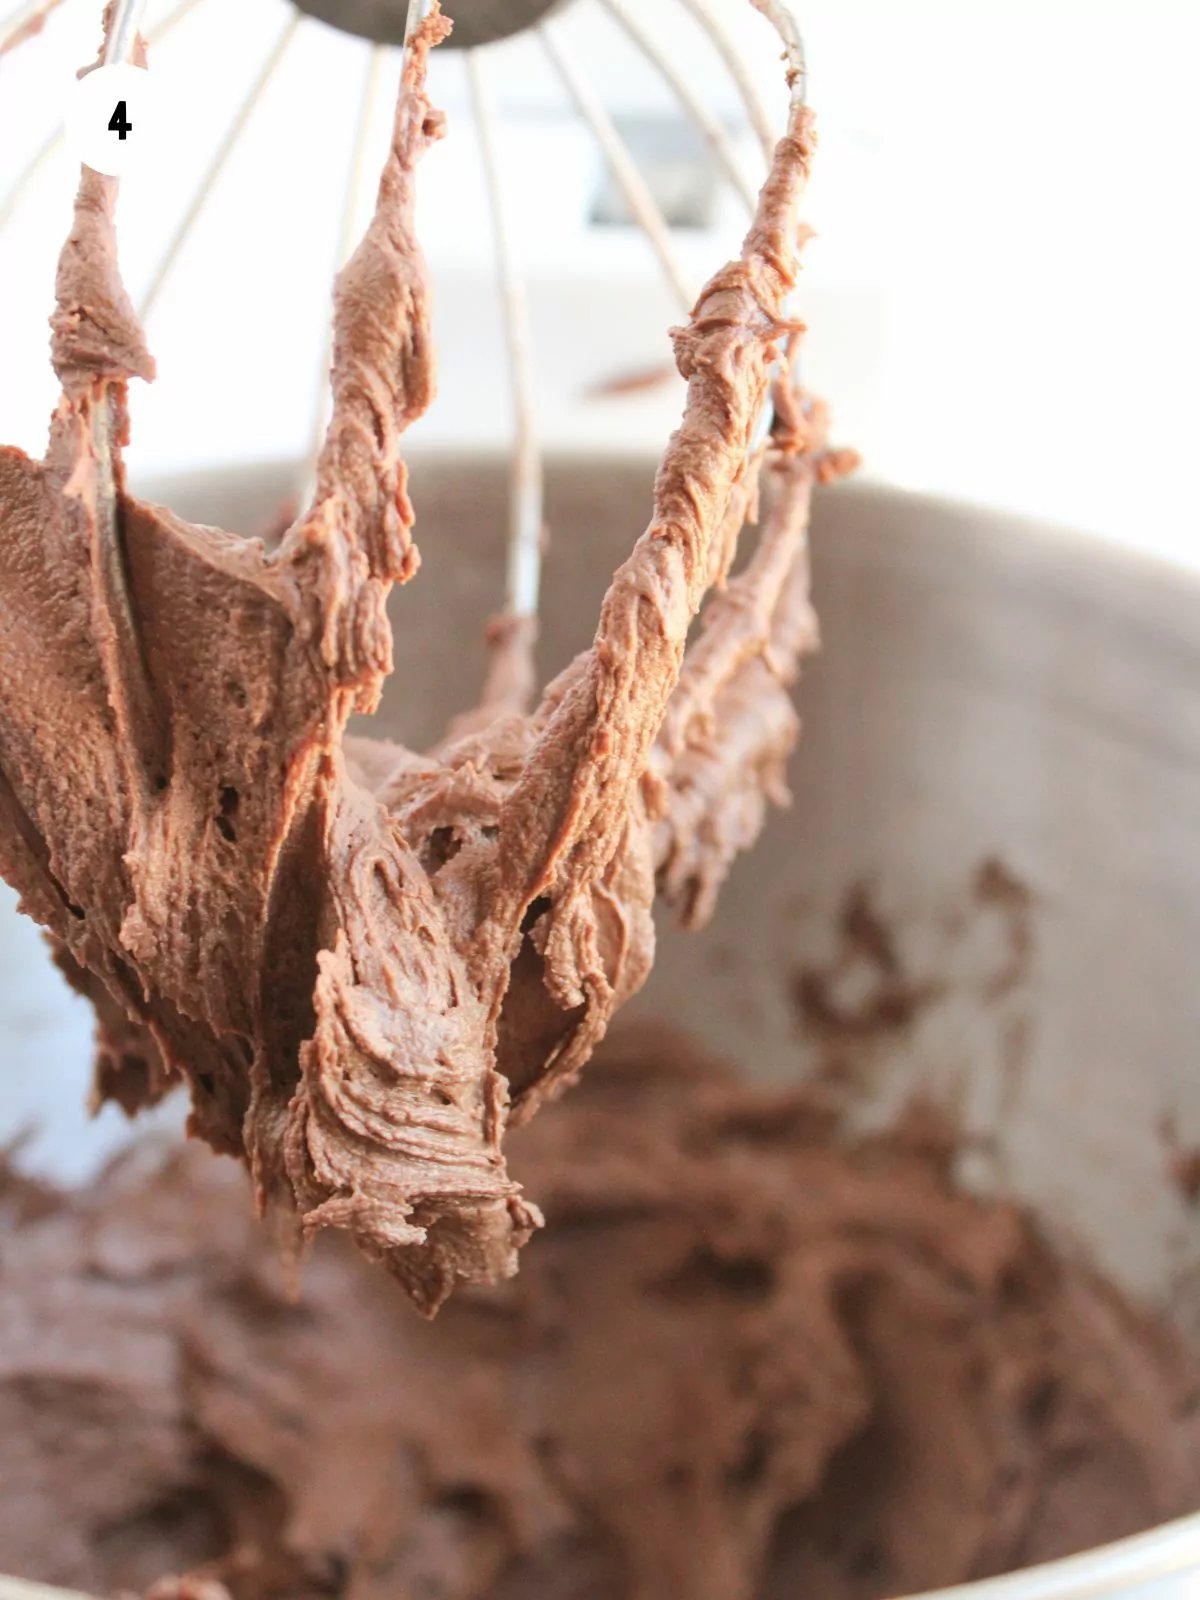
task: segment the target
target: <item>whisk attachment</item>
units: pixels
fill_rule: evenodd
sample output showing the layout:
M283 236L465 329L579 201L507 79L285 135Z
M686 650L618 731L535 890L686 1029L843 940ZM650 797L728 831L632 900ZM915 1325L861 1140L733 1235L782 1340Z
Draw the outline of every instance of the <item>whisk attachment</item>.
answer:
M715 115L684 73L680 71L668 52L660 46L628 0L602 0L604 7L661 75L685 112L705 141L730 185L752 213L757 200L757 186L748 180L737 157L733 142L719 117Z
M9 187L0 197L0 231L8 224L32 184L62 147L65 137L65 125L59 124L38 147L19 171ZM165 18L145 35L147 44L151 47L168 37L181 22L200 4L202 0L181 0ZM27 34L23 33L13 43L20 43ZM6 40L12 38L12 34L3 34ZM0 56L5 47L0 45Z
M127 62L132 59L135 43L146 8L147 0L115 0L106 39L102 64L109 66Z
M796 734L788 677L810 637L803 541L807 489L842 466L825 452L820 418L785 393L769 469L779 477L755 562L689 657L689 634L707 591L729 571L759 477L751 443L789 316L798 220L813 144L795 59L789 123L740 251L714 274L674 342L689 396L657 474L649 523L612 579L592 642L526 712L513 638L531 633L537 569L512 566L510 601L480 716L423 753L348 732L351 714L375 712L393 664L388 594L418 567L401 437L434 397L429 288L413 223L416 165L442 131L424 77L439 32L435 0L411 35L377 207L335 296L334 407L321 462L321 499L270 548L180 518L125 491L128 380L153 374L150 352L120 282L112 184L85 168L57 279L54 364L63 387L44 464L6 451L21 561L0 587L29 646L27 667L3 702L4 737L23 752L4 868L89 986L138 1036L138 1057L188 1078L194 1132L246 1159L264 1205L286 1207L298 1238L336 1226L397 1277L429 1314L459 1285L507 1278L541 1217L506 1171L501 1137L572 1080L652 967L656 898L701 918L734 855L754 843ZM506 233L487 82L471 65L494 204L498 270L524 335L518 266ZM521 338L511 343L517 404L527 401ZM158 1081L143 1071L124 1104L148 1102ZM128 1092L107 1054L102 1096ZM101 783L72 782L82 752ZM77 625L83 594L92 626Z
M465 58L491 213L499 291L503 306L512 400L514 433L505 611L514 618L536 617L539 596L543 518L543 471L534 413L532 357L527 299L505 201L495 127L496 120L486 62L479 51L470 51Z
M789 7L780 0L751 0L752 4L768 19L779 34L783 44L788 67L788 80L792 105L804 105L807 95L807 66L805 46L797 20Z
M367 180L367 141L379 98L388 52L387 46L377 44L371 48L365 75L340 222L335 266L339 270L350 254L355 240L355 232L363 207L363 195ZM331 399L329 381L333 343L333 326L327 325L316 382L311 433L305 458L306 471L301 502L310 503L316 491L316 467L329 417Z
M695 296L672 245L670 228L609 112L587 78L557 26L551 22L539 27L539 34L548 55L577 110L590 129L631 213L646 236L658 260L668 284L685 315L691 309Z
M155 269L139 304L139 314L144 319L148 317L172 268L178 259L218 179L232 156L262 97L280 65L300 25L299 15L293 15L285 21L271 49L243 98Z
M543 526L543 471L536 421L529 313L505 189L496 120L483 45L534 29L577 112L586 122L636 223L644 232L676 304L686 314L694 302L694 288L677 255L669 225L611 115L576 57L555 14L567 8L567 0L444 0L455 29L443 46L463 51L488 199L508 361L513 437L505 614L531 620L537 614ZM138 307L143 319L154 312L162 290L305 16L373 41L341 218L337 263L347 259L361 208L367 126L391 45L406 45L432 7L432 0L293 0L292 10L250 85L150 277ZM646 27L637 0L601 0L605 10L661 75L679 105L707 143L727 182L752 209L757 189L742 169L729 131ZM701 28L730 73L758 141L769 158L774 143L772 118L757 84L709 0L675 0ZM779 32L787 55L792 103L803 102L805 90L804 46L793 15L780 0L751 0ZM109 64L129 59L148 0L115 0L104 60ZM0 51L31 36L62 0L27 0L0 23ZM63 143L60 127L36 150L0 201L0 226L7 222L30 184ZM315 463L329 412L329 344L321 362L303 490L306 504L315 486ZM167 35L201 0L182 0L147 37L151 45ZM759 453L769 433L773 408L768 403L753 436L751 455Z
M23 0L20 4L0 20L0 58L40 31L50 14L62 4L62 0Z
M704 30L729 73L742 101L749 120L762 150L764 159L769 163L776 139L774 123L765 99L737 47L708 0L678 0L680 4Z

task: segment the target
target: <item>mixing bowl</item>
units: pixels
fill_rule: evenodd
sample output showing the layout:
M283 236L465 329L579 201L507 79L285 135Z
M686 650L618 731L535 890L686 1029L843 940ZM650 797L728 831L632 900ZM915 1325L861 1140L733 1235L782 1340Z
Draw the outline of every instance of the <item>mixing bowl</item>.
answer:
M714 1050L764 1078L820 1077L838 1092L852 1127L885 1126L918 1092L949 1108L962 1130L960 1178L973 1189L1019 1197L1066 1250L1082 1252L1132 1296L1163 1309L1200 1342L1200 1232L1188 1164L1200 1131L1200 579L1079 535L980 509L853 484L821 498L814 526L815 591L826 644L799 687L805 734L793 765L794 801L734 869L711 927L695 935L663 927L656 970L633 1008L681 1023ZM423 572L394 602L396 669L375 726L413 745L431 741L479 685L483 650L471 647L502 591L505 464L425 456L413 468ZM87 1130L71 1116L84 1091L86 1011L60 994L35 936L4 914L0 1028L7 1077L0 1112L11 1123L42 1111L50 1128L27 1158L76 1178L121 1131L115 1120ZM607 579L646 520L652 464L589 458L552 464L541 666L553 672L588 640ZM1200 1593L1200 1515L1070 1560L949 1591L965 1600L1175 1600ZM148 486L186 516L251 533L268 524L290 481L280 464Z

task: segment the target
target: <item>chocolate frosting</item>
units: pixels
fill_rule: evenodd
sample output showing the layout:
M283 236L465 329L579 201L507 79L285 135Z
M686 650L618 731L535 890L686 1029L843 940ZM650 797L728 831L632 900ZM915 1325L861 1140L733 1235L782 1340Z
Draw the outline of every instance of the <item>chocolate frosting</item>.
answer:
M63 388L44 462L0 450L0 868L57 943L62 967L96 1001L101 1032L96 1094L134 1111L185 1078L192 1098L191 1131L249 1163L260 1208L277 1200L306 1238L327 1225L345 1229L431 1312L457 1283L503 1278L541 1218L506 1170L501 1135L574 1078L619 1005L642 984L653 959L652 903L657 887L693 922L705 916L732 855L753 840L797 729L785 691L812 636L803 538L810 484L852 464L826 446L820 409L777 386L778 423L766 459L748 457L784 335L799 239L796 212L814 151L811 115L794 106L740 257L712 278L674 344L688 405L657 476L652 520L605 597L595 641L526 714L528 629L502 626L485 705L428 754L344 736L350 713L373 711L392 660L386 599L419 565L399 438L434 396L428 286L414 230L414 167L443 126L424 94L426 55L448 27L434 9L409 50L374 220L336 285L332 418L319 463L315 499L274 548L183 520L126 489L127 380L153 377L153 362L117 269L113 181L85 169L58 276L52 355ZM755 563L717 601L707 634L680 682L687 631L709 585L724 578L759 474L774 487Z
M1059 1258L1017 1207L967 1198L948 1179L949 1144L928 1118L849 1150L812 1092L750 1089L670 1036L643 1030L614 1034L570 1098L511 1139L513 1168L545 1204L549 1228L528 1247L519 1279L458 1294L432 1327L340 1236L318 1240L296 1302L272 1239L252 1221L240 1169L189 1150L136 1150L89 1190L65 1198L10 1184L0 1280L0 1569L106 1594L142 1590L168 1573L222 1581L239 1600L439 1596L439 1600L790 1600L862 1600L980 1577L1117 1537L1200 1505L1200 1372L1176 1339L1080 1266ZM212 1593L194 1583L158 1585L155 1600Z

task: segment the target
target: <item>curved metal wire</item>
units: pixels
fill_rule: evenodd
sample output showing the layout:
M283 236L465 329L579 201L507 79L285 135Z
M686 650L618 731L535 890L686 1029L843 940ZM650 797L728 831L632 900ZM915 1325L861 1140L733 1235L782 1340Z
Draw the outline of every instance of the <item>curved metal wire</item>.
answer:
M315 500L317 487L317 469L331 407L329 387L333 331L329 325L318 370L318 397L315 409L312 435L300 478L299 503L301 507L311 506ZM352 160L350 190L343 209L338 267L348 254L358 206L354 194L360 180L358 165L364 151L369 119L369 110L365 105L361 111ZM432 0L409 0L401 58L400 80L403 84L411 40L432 9ZM372 52L367 89L371 94L374 68L382 59L375 47Z
M535 422L533 369L528 310L501 179L490 85L479 51L471 51L466 63L495 238L496 262L509 359L514 425L513 471L510 490L507 610L521 618L536 615L540 577L544 475ZM582 119L587 123L633 216L646 235L672 292L684 311L690 311L694 297L671 241L671 230L609 114L574 57L557 23L549 20L537 29L549 58ZM148 315L302 19L293 14L287 22L241 104L161 258L142 299L142 315ZM641 21L636 7L624 0L602 0L611 15L658 70L707 143L729 181L748 205L754 205L754 190L741 169L727 131ZM765 156L770 159L776 138L770 113L751 73L708 0L678 0L704 30L733 79ZM386 51L378 46L372 50L341 222L339 264L348 252L360 207L367 130ZM803 103L807 89L804 44L795 20L783 0L750 0L778 31L785 47L792 104ZM148 0L116 0L104 58L109 62L129 59ZM25 190L62 141L61 127L35 152L0 204L0 228L7 222ZM6 24L24 27L52 11L62 0L35 0L12 13ZM200 1L183 0L148 38L151 43L165 37ZM408 0L405 46L432 8L432 0ZM308 463L309 481L326 423L327 395L316 404L314 435ZM770 426L770 404L757 425L752 451L761 446ZM322 390L327 392L330 351L326 349L320 372Z
M807 66L804 42L798 23L790 7L781 0L751 0L752 4L772 23L783 42L788 63L788 81L793 105L806 103L807 95Z
M739 163L733 142L719 118L711 111L689 81L623 0L601 0L606 9L661 75L707 144L730 184L741 198L749 210L754 211L758 188L746 178Z
M467 52L466 62L492 220L500 298L503 307L513 410L514 444L510 491L506 610L515 617L533 617L537 614L540 585L544 479L534 413L532 358L528 306L505 201L495 131L495 114L490 85L481 50Z
M279 33L275 43L245 95L215 154L155 269L139 304L139 314L144 321L150 314L168 277L192 231L226 164L234 151L269 83L285 54L301 23L300 14L293 12Z
M0 22L0 59L39 33L46 19L62 4L64 0L24 0L24 4L19 5Z
M4 228L16 210L24 194L36 176L65 142L65 128L60 125L47 138L28 160L24 168L20 171L7 192L0 201L0 231Z
M404 41L404 51L407 52L411 40L417 29L429 14L432 7L432 0L409 0L405 26Z
M770 162L776 141L777 133L770 112L755 80L731 37L707 0L678 0L705 32L730 74L742 100L752 127L759 141L766 163Z
M358 221L364 209L363 193L366 183L367 152L370 132L389 50L387 46L371 46L352 150L338 236L335 272L340 271L351 252ZM327 318L313 407L313 420L301 481L302 502L307 506L315 496L317 463L328 423L331 405L330 382L333 342L333 321Z
M103 59L104 66L128 62L132 57L141 22L145 12L147 0L115 0L107 31Z
M788 66L788 81L791 107L793 111L807 102L807 69L804 42L796 19L784 0L751 0L752 4L773 24L783 43ZM751 456L764 445L770 432L774 413L774 406L768 389L768 396L751 437L749 452ZM777 376L784 369L782 359L775 366L773 376Z
M0 232L7 225L33 181L63 145L65 138L65 125L59 124L31 156L0 200ZM152 47L169 36L173 29L199 4L201 0L180 0L179 4L156 27L149 30L145 36L147 44Z
M558 24L549 22L539 25L538 31L548 55L581 116L590 128L632 215L645 234L661 266L667 282L684 312L689 314L694 303L694 295L672 247L669 227L607 110L582 72L560 34Z

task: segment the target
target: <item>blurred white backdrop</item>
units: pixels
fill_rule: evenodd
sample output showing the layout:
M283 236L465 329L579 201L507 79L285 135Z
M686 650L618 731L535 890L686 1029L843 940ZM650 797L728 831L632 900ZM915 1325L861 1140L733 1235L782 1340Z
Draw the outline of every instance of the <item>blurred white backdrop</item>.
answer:
M1200 3L1175 0L795 0L809 47L811 95L823 142L807 212L819 234L806 255L799 310L810 325L805 376L833 400L842 438L861 447L873 477L1060 519L1200 565L1200 525L1191 472L1200 425L1200 235L1192 170L1200 143ZM139 476L216 462L300 455L308 441L342 204L367 48L312 21L299 30L149 323L160 379L135 393L132 468ZM603 163L534 40L516 40L490 53L504 121L500 151L532 293L542 435L552 447L658 450L679 413L677 379L629 396L595 397L594 385L670 361L666 330L678 314L643 239L634 230L588 224ZM424 445L505 446L510 419L482 177L460 57L444 55L431 76L451 129L422 172L420 221L437 288L442 395L417 436ZM284 0L204 0L152 57L171 108L154 150L122 187L122 259L136 296L290 8ZM0 438L39 453L56 393L46 354L54 259L68 222L74 174L65 155L49 163L0 236ZM74 69L94 55L100 0L65 0L40 37L0 63L0 198L61 113ZM606 103L623 115L667 115L671 94L592 0L577 0L564 22ZM637 11L723 115L737 117L737 97L702 36L675 0L639 0ZM714 0L783 115L784 93L773 33L746 0ZM678 234L681 257L697 285L735 242L744 216L730 193L711 228ZM371 135L376 166L390 121L390 81ZM151 25L171 0L151 0Z

